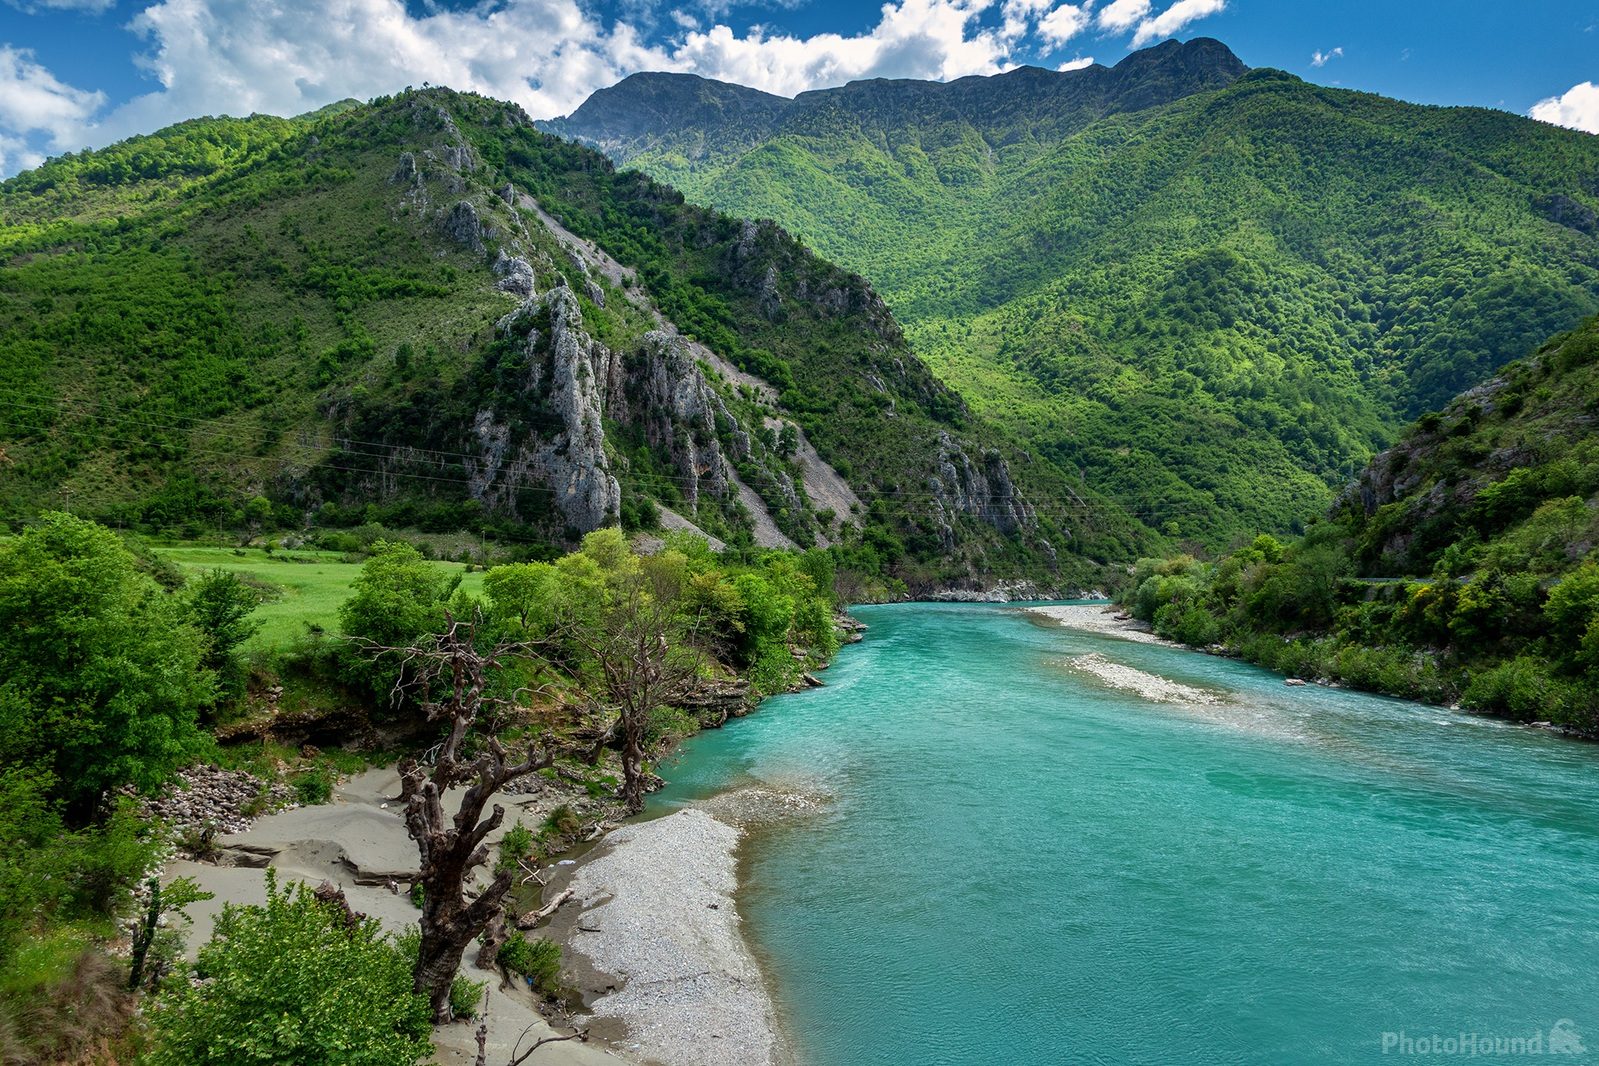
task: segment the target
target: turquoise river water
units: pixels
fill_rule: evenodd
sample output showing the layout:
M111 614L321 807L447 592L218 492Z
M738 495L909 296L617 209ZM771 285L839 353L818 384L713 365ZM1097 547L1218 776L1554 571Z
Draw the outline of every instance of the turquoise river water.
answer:
M899 605L858 609L869 637L841 653L820 690L769 701L753 716L695 738L669 766L657 810L752 782L825 795L821 812L757 831L746 846L742 907L750 940L769 971L786 1027L805 1066L958 1063L1361 1063L1379 1061L1523 1061L1532 1048L1559 1062L1599 1062L1599 747L1477 717L1337 690L1285 687L1278 676L1228 660L1065 629L1009 607ZM1217 693L1223 702L1198 708L1153 703L1083 675L1069 661L1088 653Z

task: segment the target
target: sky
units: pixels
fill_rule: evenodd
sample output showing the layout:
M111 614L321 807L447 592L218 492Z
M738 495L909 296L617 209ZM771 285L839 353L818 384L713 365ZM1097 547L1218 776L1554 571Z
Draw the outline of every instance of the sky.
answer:
M949 78L1002 71L1023 63L1066 70L1092 62L1113 65L1133 50L1172 37L1216 36L1251 66L1282 68L1314 82L1370 91L1422 103L1495 107L1599 134L1599 0L893 0L880 4L830 0L692 0L676 6L644 0L0 0L0 177L34 166L50 155L106 144L201 114L301 113L343 98L365 99L426 82L518 101L535 119L567 114L594 91L640 69L689 71L786 95L869 77Z

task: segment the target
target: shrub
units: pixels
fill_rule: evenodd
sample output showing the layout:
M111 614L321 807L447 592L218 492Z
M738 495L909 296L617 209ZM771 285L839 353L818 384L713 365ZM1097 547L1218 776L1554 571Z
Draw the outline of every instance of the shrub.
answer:
M473 1018L477 1016L487 989L487 981L475 981L459 974L452 983L449 1000L452 1014L458 1018Z
M562 957L559 945L543 937L529 939L520 933L509 939L501 949L498 957L499 961L506 969L527 979L536 990L546 995L555 995L559 990L559 977Z
M533 853L534 837L533 832L519 821L507 830L498 845L499 858L498 867L504 869L516 869L519 860L531 857Z
M298 802L304 805L317 805L327 803L331 799L334 781L331 771L326 767L318 766L297 774L292 780Z
M267 870L267 903L263 906L227 906L217 921L215 935L200 951L196 971L202 983L180 980L168 983L151 1013L154 1045L146 1061L151 1066L186 1066L201 1062L280 1064L287 1066L409 1066L431 1052L429 1003L411 990L414 956L382 934L377 920L352 917L336 904L320 901L302 885L279 891L273 871Z
M202 642L178 602L137 569L133 557L111 531L69 515L55 513L0 550L0 720L0 764L49 769L56 795L68 801L74 821L85 821L105 793L127 784L153 788L203 746L196 710L213 695L212 676L201 667Z
M1464 702L1467 707L1526 720L1551 718L1554 707L1555 683L1547 663L1529 656L1518 657L1473 675L1464 695Z

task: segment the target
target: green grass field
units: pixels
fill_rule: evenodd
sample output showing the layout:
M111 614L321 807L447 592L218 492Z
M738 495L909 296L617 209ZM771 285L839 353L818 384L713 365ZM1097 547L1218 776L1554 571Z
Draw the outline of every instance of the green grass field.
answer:
M360 570L360 563L345 562L339 553L310 550L280 551L269 555L262 550L182 545L154 549L191 574L217 569L233 572L281 590L281 595L257 609L256 617L263 625L245 647L245 651L284 647L316 625L330 633L338 632L338 607L349 596L351 583ZM463 575L463 587L471 594L481 593L483 574L479 571ZM433 564L452 574L461 573L464 563L440 562Z

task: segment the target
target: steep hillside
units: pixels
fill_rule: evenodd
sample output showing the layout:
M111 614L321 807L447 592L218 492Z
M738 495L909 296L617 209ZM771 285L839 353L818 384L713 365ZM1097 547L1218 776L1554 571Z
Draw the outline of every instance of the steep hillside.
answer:
M662 108L650 123L615 126L611 116L647 110L660 76L634 76L548 128L596 145L706 204L779 222L875 283L932 369L1048 461L1076 472L1154 525L1215 544L1248 529L1284 529L1323 509L1357 465L1391 440L1398 428L1599 307L1599 138L1496 112L1422 107L1307 83L1281 72L1247 69L1219 42L1199 40L1136 52L1115 67L1059 73L1028 68L949 83L867 82L800 96L787 105L736 106L749 91L703 83L696 94L714 106Z
M1358 542L1356 561L1362 573L1377 576L1432 573L1439 568L1457 577L1485 567L1536 573L1541 579L1556 579L1590 555L1599 542L1599 348L1599 319L1594 319L1464 393L1441 411L1425 415L1391 448L1377 456L1341 498L1336 515L1348 523Z
M677 194L636 175L617 175L603 157L539 133L514 105L430 89L294 119L199 120L97 152L66 157L0 185L0 448L0 496L11 519L60 504L122 525L189 530L260 520L472 529L544 545L604 525L693 524L731 543L840 545L848 564L924 587L980 576L1025 574L1069 584L1093 579L1090 558L1123 556L1143 532L1046 467L1002 446L910 352L892 316L864 281L813 256L781 230L685 206Z
M1219 640L1258 661L1297 675L1326 677L1384 691L1599 732L1599 318L1594 318L1415 423L1395 446L1379 455L1340 499L1329 520L1312 527L1300 541L1284 545L1266 536L1210 565L1186 557L1140 564L1134 610L1168 636L1205 646Z

